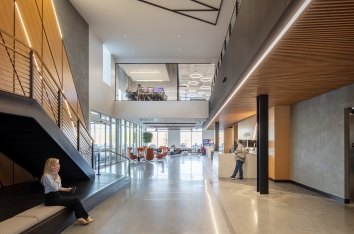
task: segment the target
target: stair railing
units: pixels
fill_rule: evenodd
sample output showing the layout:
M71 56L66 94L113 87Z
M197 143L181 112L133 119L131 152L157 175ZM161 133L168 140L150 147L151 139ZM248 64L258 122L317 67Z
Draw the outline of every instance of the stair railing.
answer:
M37 101L52 120L62 131L71 143L91 166L94 167L93 163L93 149L94 141L76 113L70 104L70 99L66 96L58 83L54 78L38 53L17 39L0 29L0 90L18 95L28 97Z
M236 0L234 8L232 13L231 18L229 22L228 27L223 44L221 50L218 60L217 64L215 65L215 69L214 78L212 84L213 87L215 80L221 67L222 62L225 54L226 52L227 46L233 30L237 17L239 13L242 1L243 0Z

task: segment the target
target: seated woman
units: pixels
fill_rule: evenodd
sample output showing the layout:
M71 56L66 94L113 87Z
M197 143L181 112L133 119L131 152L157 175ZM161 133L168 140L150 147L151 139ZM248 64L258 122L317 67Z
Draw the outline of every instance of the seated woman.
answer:
M77 197L62 197L60 192L74 192L74 188L69 187L69 188L62 187L61 179L58 173L60 169L59 159L55 158L48 158L46 161L43 174L41 180L41 181L44 186L45 192L45 206L64 206L74 210L77 221L77 223L85 225L94 221L88 214Z

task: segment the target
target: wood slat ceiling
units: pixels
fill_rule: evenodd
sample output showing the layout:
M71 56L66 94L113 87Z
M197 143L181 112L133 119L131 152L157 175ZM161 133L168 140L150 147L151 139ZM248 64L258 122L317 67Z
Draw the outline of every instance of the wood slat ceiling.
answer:
M311 98L354 82L354 1L340 0L313 0L300 17L248 80L214 121L220 123L220 128L224 128L232 125L243 119L256 114L256 96L262 94L269 94L269 106L282 105L290 105Z

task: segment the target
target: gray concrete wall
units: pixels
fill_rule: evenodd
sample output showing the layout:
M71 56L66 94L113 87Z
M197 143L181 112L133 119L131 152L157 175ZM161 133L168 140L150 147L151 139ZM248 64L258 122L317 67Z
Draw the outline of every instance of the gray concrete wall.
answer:
M84 118L88 127L89 111L89 26L68 0L54 0L55 7L63 36L63 40L68 57L76 89L81 106Z
M291 179L297 182L341 198L345 198L345 164L344 113L345 108L354 106L354 84L352 84L324 94L306 101L293 105L291 109L292 127L291 171Z

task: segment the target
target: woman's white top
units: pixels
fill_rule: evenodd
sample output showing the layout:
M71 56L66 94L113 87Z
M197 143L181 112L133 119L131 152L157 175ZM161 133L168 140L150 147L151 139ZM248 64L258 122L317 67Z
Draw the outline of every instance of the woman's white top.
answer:
M45 190L45 194L52 192L57 192L62 187L61 180L57 181L56 182L53 176L54 175L48 174L44 174L42 178L42 182Z

